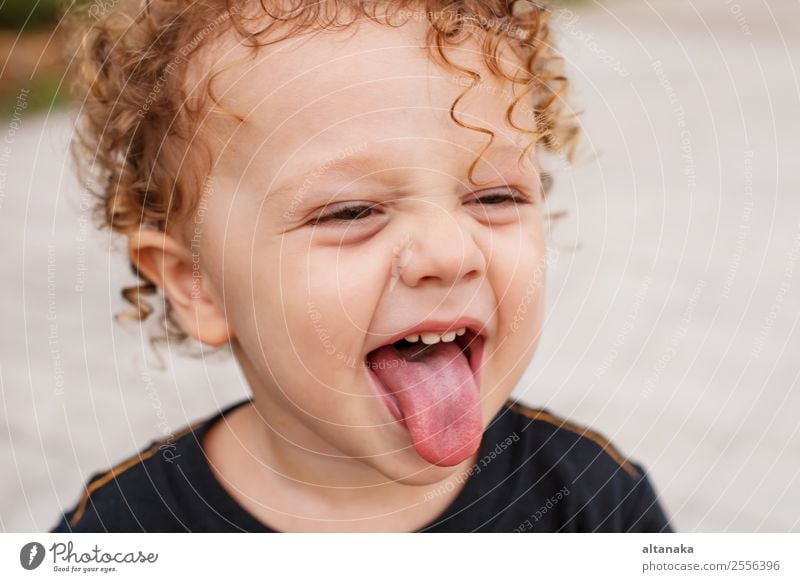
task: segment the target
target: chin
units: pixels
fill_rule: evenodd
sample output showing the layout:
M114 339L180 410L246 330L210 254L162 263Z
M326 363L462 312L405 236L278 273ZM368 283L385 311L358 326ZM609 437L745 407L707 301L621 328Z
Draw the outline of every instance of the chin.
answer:
M429 463L416 454L415 450L411 449L399 452L395 455L384 457L384 462L373 464L374 468L391 481L410 486L423 486L436 484L460 471L461 464L450 466L439 466ZM399 457L404 457L401 461Z

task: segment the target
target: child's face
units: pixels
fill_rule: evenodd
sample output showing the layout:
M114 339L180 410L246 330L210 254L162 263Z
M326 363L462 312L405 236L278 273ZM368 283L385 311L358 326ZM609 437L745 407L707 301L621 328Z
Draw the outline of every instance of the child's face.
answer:
M247 117L247 125L234 132L208 124L218 141L219 158L191 233L201 233L198 249L204 275L215 292L234 337L234 349L253 390L258 410L281 437L275 441L334 457L354 458L395 480L420 483L442 478L475 453L482 431L512 391L535 351L542 321L545 250L542 203L536 166L529 158L519 167L518 156L529 139L509 125L504 115L515 94L511 85L492 77L479 53L450 50L451 59L479 70L484 82L457 105L456 115L467 125L491 129L497 137L474 172L479 188L467 182L468 169L488 140L488 134L457 126L449 117L450 106L465 86L425 57L423 25L412 22L398 29L364 22L358 31L328 32L261 49L255 61L242 60L245 51L234 49L223 59L230 68L215 82L224 104ZM431 349L433 356L416 360L374 351L419 326L436 332L470 326L481 337L471 343L471 363L445 343ZM381 395L381 384L391 386L406 423L396 421L389 398ZM534 122L517 108L514 123L530 130ZM509 195L522 197L531 203L515 203Z

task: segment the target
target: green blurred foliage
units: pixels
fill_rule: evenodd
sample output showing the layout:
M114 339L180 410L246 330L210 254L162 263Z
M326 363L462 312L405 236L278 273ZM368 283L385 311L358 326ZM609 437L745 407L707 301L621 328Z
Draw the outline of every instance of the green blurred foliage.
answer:
M50 27L57 23L63 11L64 5L64 0L4 0L0 0L0 28L7 29L25 30L32 28Z
M16 114L26 114L37 111L46 111L66 104L68 100L65 88L61 85L61 78L55 75L43 75L35 77L23 87L28 91L26 95L26 107L21 112L18 103L19 91L0 91L0 119L10 119ZM14 90L23 89L15 86Z

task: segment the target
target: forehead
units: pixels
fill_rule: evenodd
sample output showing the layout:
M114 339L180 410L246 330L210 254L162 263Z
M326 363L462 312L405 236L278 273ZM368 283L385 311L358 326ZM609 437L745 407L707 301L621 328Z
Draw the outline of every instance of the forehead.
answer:
M228 171L275 176L308 169L315 159L322 164L333 158L386 152L398 166L414 164L448 171L457 164L470 164L490 140L486 129L496 134L492 149L483 155L488 160L516 149L517 153L531 140L508 123L506 113L513 100L523 91L523 87L492 75L485 64L480 41L472 41L445 49L448 59L462 67L478 72L483 80L456 105L455 116L466 126L484 128L483 132L461 126L451 119L451 106L471 81L466 74L437 65L425 49L427 24L413 19L400 27L390 27L364 19L344 31L312 31L251 52L238 44L233 31L223 38L213 69L221 71L214 85L224 107L239 114L246 121L238 127L215 120L209 124L220 145L219 165ZM533 131L535 125L530 107L523 102L514 109L512 120L516 125ZM519 59L505 47L499 52L502 68L513 76L522 76Z

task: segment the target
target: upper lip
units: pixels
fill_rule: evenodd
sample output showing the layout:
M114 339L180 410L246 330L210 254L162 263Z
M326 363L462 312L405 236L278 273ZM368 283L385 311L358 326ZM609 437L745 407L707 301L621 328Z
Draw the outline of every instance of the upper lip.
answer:
M368 353L380 347L393 344L401 340L410 335L425 332L430 332L442 334L464 328L472 332L476 335L485 335L486 331L486 324L476 318L470 317L461 317L456 320L429 320L416 324L393 335L384 340L380 340L381 343L368 350Z

